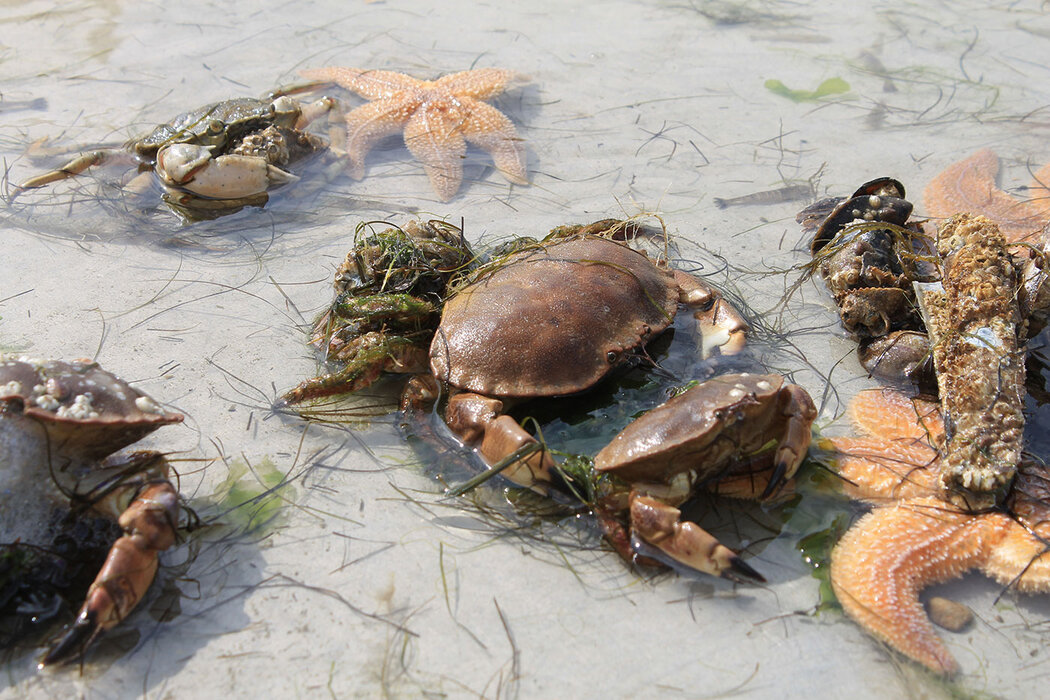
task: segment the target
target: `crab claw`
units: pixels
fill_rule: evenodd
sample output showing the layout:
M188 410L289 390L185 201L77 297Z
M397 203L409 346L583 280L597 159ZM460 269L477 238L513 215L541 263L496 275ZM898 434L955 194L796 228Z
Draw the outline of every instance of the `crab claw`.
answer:
M733 355L742 351L746 345L749 326L736 308L726 301L718 290L697 278L681 270L674 270L674 278L679 287L679 302L696 308L694 315L698 322L698 330L702 337L702 354L705 359L714 354Z
M296 181L298 177L269 163L262 156L224 155L213 158L209 149L198 145L179 143L167 146L158 152L156 171L165 184L209 199L237 199L265 193L270 188Z
M146 485L118 520L125 534L114 543L103 566L89 590L84 603L73 625L59 641L53 645L40 663L40 668L79 657L100 633L115 626L128 615L145 594L154 579L158 566L158 553L174 544L178 514L178 496L172 484L165 480Z
M651 554L656 558L678 566L740 582L748 580L766 582L765 578L742 560L739 556L694 522L681 520L681 511L655 498L635 492L631 494L630 513L633 548L641 554Z

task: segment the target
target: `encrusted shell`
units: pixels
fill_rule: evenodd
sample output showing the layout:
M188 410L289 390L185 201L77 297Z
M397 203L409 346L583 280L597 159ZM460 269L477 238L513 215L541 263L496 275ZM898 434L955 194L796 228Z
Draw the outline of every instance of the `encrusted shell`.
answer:
M0 361L0 417L21 416L36 422L45 430L54 450L72 452L89 459L101 458L137 441L163 425L183 421L182 414L166 411L151 398L93 362L85 360L66 361L6 358Z
M672 273L653 264L645 255L619 243L602 238L582 237L565 240L515 254L502 266L468 286L447 302L440 326L430 349L431 367L436 377L458 388L493 396L516 397L558 396L581 392L599 381L633 349L643 345L669 325L677 310L678 290Z

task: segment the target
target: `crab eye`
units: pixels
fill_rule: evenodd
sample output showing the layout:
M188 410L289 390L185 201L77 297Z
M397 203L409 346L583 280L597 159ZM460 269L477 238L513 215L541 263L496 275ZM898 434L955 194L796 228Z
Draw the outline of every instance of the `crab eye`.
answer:
M620 357L621 353L617 351L609 350L606 355L607 361L611 364L617 363Z
M225 126L223 122L219 120L211 120L208 126L208 131L213 134L218 134L224 132Z

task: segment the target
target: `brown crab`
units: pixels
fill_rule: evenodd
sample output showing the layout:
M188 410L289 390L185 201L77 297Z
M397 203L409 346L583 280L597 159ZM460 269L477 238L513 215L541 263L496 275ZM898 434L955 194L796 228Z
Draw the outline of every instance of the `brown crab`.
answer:
M609 538L625 558L648 552L674 565L732 579L744 576L763 581L762 576L695 523L682 520L678 506L695 494L698 488L715 484L719 493L748 498L769 498L794 475L807 453L816 409L808 393L801 386L786 383L780 375L732 374L717 376L687 390L632 422L595 456L595 470L617 478L599 501L598 517ZM628 512L632 545L628 550L619 514ZM771 440L776 442L773 451L765 450Z
M117 517L124 534L113 543L71 629L46 653L41 666L79 657L98 634L116 625L130 613L151 584L158 566L158 553L175 543L179 511L178 494L167 478L168 464L162 455L152 452L114 453L164 425L181 422L183 415L166 411L151 398L89 360L52 361L0 358L0 494L4 500L0 515L0 551L6 555L27 547L46 549L46 544L36 540L53 502L55 485L73 502L74 513L90 509Z

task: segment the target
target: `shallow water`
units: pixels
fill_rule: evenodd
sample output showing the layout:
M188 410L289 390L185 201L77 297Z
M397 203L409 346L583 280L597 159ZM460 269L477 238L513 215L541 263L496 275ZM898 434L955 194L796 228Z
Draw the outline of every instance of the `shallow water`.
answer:
M321 427L270 414L271 399L317 369L302 328L330 298L330 275L348 250L358 221L433 216L462 222L471 241L541 234L557 224L659 211L687 260L703 260L714 281L728 285L789 338L771 362L808 388L822 408L821 428L842 431L841 407L867 381L820 285L805 283L781 313L778 304L806 259L794 215L806 200L720 207L714 202L790 185L812 184L816 194L844 194L871 177L889 174L904 182L921 215L921 189L935 174L981 147L993 147L1003 159L1002 184L1016 192L1049 157L1046 80L1050 25L1039 3L871 3L847 17L829 2L436 3L393 1L255 3L249 12L214 3L83 2L58 10L46 2L0 2L0 150L13 183L64 161L61 155L31 162L25 150L40 138L57 148L120 142L194 106L235 96L257 96L296 79L297 69L329 65L392 69L427 78L482 65L514 69L531 80L496 100L527 141L530 186L508 185L482 152L468 151L464 185L448 204L436 200L420 167L395 137L368 156L364 181L312 172L265 207L187 229L163 211L129 212L109 167L0 208L4 242L0 297L0 348L65 358L89 356L187 416L186 424L157 432L145 444L211 462L178 465L190 504L217 490L235 457L257 465L267 458L294 478L284 519L253 539L204 535L166 555L168 589L180 592L178 617L159 622L148 604L127 623L128 632L82 667L37 674L31 654L6 662L4 697L218 695L452 696L461 697L816 695L847 687L858 697L945 694L942 683L892 656L837 612L814 613L820 592L790 539L757 548L753 564L772 580L767 588L671 577L639 578L584 530L502 527L440 497L440 487L407 449L391 417L344 428ZM963 667L960 691L1024 698L1045 685L1047 599L1001 597L996 585L975 575L940 590L974 608L979 623L967 634L942 634ZM848 91L798 103L765 84L812 92L830 77L848 82ZM723 533L763 513L725 509Z

